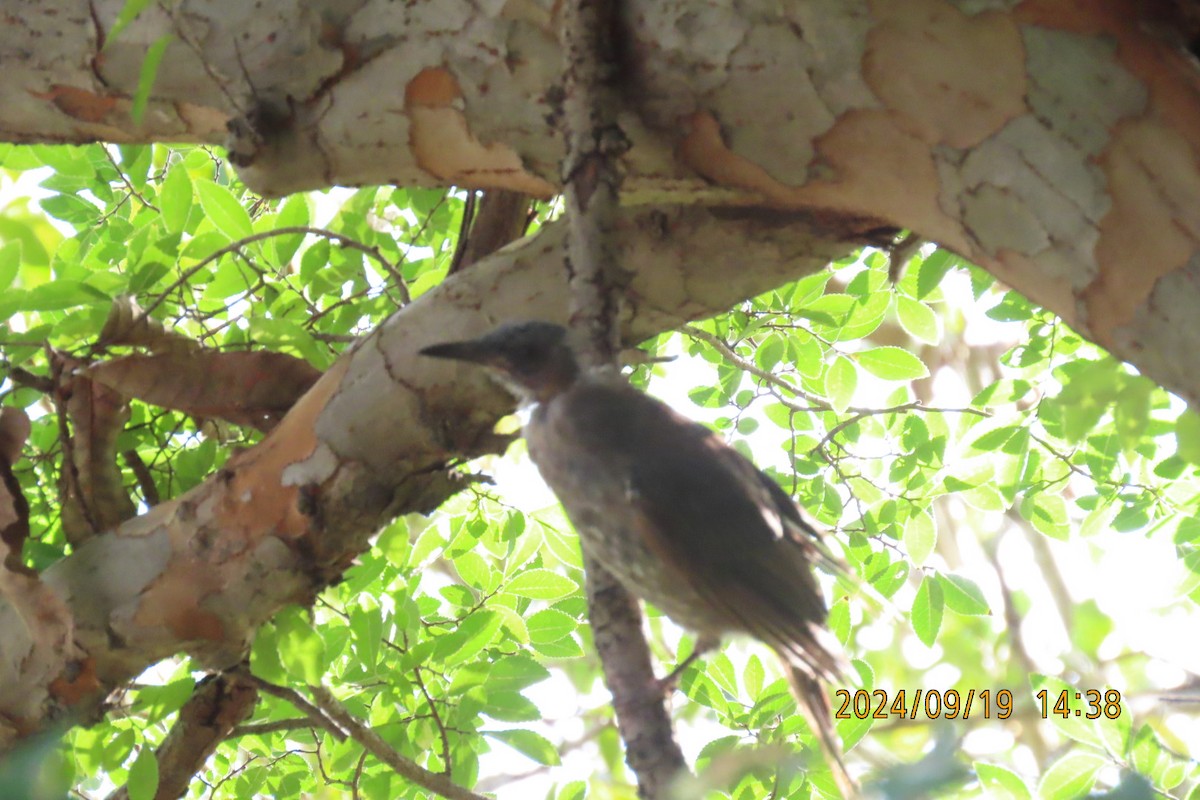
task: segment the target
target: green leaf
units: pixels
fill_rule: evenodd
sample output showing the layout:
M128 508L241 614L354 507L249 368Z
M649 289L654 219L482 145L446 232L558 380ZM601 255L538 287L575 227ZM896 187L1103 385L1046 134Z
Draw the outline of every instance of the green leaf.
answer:
M910 572L909 565L903 561L897 561L889 566L877 575L871 578L872 585L885 597L891 597L906 581Z
M757 698L762 691L764 676L764 669L761 661L757 655L751 655L743 671L742 679L747 693L752 700Z
M917 298L923 298L930 294L940 283L945 275L956 263L955 257L947 250L938 248L921 262L917 278Z
M305 196L297 194L290 197L285 201L279 211L275 224L279 227L307 227L310 222L309 208ZM291 260L305 238L303 234L280 235L273 238L277 261L282 266L287 265Z
M982 432L970 442L970 447L981 452L989 452L1000 449L1022 429L1018 426L1012 425L1007 425Z
M707 675L721 688L733 696L737 696L737 684L732 662L723 652L718 652L705 661L705 670Z
M403 517L399 517L384 530L376 540L375 546L391 564L397 567L406 567L412 548L409 528Z
M1115 518L1121 509L1117 504L1105 501L1101 501L1084 519L1080 525L1079 534L1082 539L1109 531Z
M830 366L825 381L825 388L826 394L834 411L841 414L849 407L857 384L857 369L851 360L843 356L838 356Z
M465 584L476 589L486 590L491 576L491 569L483 557L472 549L462 553L452 560L456 570Z
M1007 292L999 303L985 313L989 318L999 321L1021 321L1030 319L1035 312L1033 306L1022 296L1014 292Z
M1143 440L1150 422L1151 402L1155 386L1147 379L1139 377L1132 377L1118 396L1113 407L1114 423L1124 453L1132 453Z
M1055 762L1043 776L1038 786L1039 797L1043 800L1077 800L1087 794L1092 789L1099 771L1105 766L1106 760L1094 754L1079 752L1072 752Z
M971 401L971 406L995 406L1007 404L1025 398L1034 388L1029 381L1017 379L1003 378L994 382L979 392Z
M851 630L851 625L849 605L846 598L841 598L833 604L827 616L826 625L828 629L843 645L848 642Z
M1100 609L1099 605L1091 598L1076 605L1072 615L1070 635L1072 643L1082 653L1096 659L1097 650L1114 628L1112 619Z
M584 651L575 637L568 636L553 642L541 643L532 643L533 648L543 656L554 659L561 659L578 658L584 656Z
M1079 360L1062 368L1064 388L1050 405L1061 413L1063 424L1063 435L1069 441L1075 444L1091 434L1100 420L1130 379L1124 367L1112 358L1105 358L1095 361Z
M1090 712L1082 691L1055 677L1035 673L1029 677L1039 712L1045 711L1045 718L1065 736L1095 748L1102 749L1104 744L1098 730L1084 715ZM1066 716L1054 711L1055 707L1064 697L1066 701ZM1037 696L1044 691L1045 698Z
M169 34L164 34L151 44L144 56L139 74L138 84L135 91L130 111L130 115L134 123L140 125L145 112L151 90L155 82L162 59L168 46L175 38Z
M504 588L508 593L527 598L547 600L556 600L576 592L579 587L570 579L558 573L547 569L535 568L521 573L514 577Z
M278 652L280 661L288 672L297 679L307 684L314 685L320 683L325 671L326 663L325 643L323 639L312 626L307 614L297 607L290 607L275 616Z
M571 634L577 627L577 621L569 615L556 609L544 609L528 617L527 624L531 641L537 644L545 644L557 641Z
M36 311L48 311L65 309L77 306L111 302L111 297L100 292L82 281L66 279L59 279L35 287L26 294L22 306L23 310Z
M1152 728L1148 725L1143 725L1137 732L1130 748L1131 764L1140 774L1157 778L1162 774L1169 765L1171 758L1163 748Z
M18 273L21 264L22 244L19 240L4 243L0 248L0 292L8 289L13 283Z
M784 338L778 334L770 334L764 338L760 345L756 349L754 355L755 361L759 368L765 371L770 371L779 363L783 356L786 348Z
M940 583L931 576L926 576L917 591L911 610L911 622L914 630L920 640L928 646L932 646L937 638L943 616L944 604L943 593Z
M480 610L473 613L460 623L459 627L452 633L440 638L434 649L434 657L440 659L447 666L463 663L474 658L495 639L503 621L502 615L490 610Z
M278 631L274 625L268 624L259 628L255 635L251 649L250 660L251 673L255 676L274 683L283 683L286 679L286 672L280 659L278 649Z
M989 800L1031 800L1031 794L1025 782L1014 772L1003 766L977 761L974 766L977 777Z
M1176 437L1179 456L1192 464L1200 464L1200 414L1190 410L1185 410L1176 421Z
M210 181L200 181L195 183L196 192L205 215L211 220L216 229L234 241L251 236L253 231L249 214L228 188Z
M585 800L587 789L587 784L583 781L572 781L564 786L559 792L555 800Z
M1192 516L1187 516L1180 519L1173 538L1174 544L1179 545L1186 544L1200 539L1200 517Z
M170 269L167 265L156 261L151 261L139 265L130 276L128 284L128 293L134 295L149 292L169 273Z
M520 654L501 658L492 664L488 677L488 686L490 690L500 690L517 691L548 679L551 675L547 668L528 655Z
M844 751L848 751L864 738L873 726L875 721L873 717L869 714L863 718L851 713L851 718L837 721L835 726L838 736L842 739Z
M485 731L488 737L504 743L539 763L548 766L558 766L561 762L557 751L551 742L533 731L520 729L504 731Z
M1093 724L1107 751L1118 759L1123 759L1129 751L1132 737L1132 714L1122 706L1120 714L1117 718L1111 719L1103 713L1105 709L1105 700L1104 696L1108 690L1103 688L1100 700L1100 708L1101 716L1093 720Z
M189 174L182 164L177 162L170 167L166 177L162 183L159 194L159 203L165 228L172 233L178 233L184 230L191 209L193 192L192 184Z
M967 615L990 615L990 608L980 588L972 581L964 577L950 573L939 573L938 577L942 586L946 606L956 613Z
M908 555L913 565L918 566L922 565L935 549L937 538L936 527L933 517L929 514L922 511L916 511L905 523L903 535L903 542Z
M129 800L154 800L159 784L159 768L156 756L152 749L144 745L130 768L126 786Z
M137 692L135 707L144 713L148 722L157 723L181 708L194 692L195 680L189 676L161 685L144 687Z
M1039 531L1049 537L1064 541L1070 537L1070 528L1067 522L1067 504L1061 495L1037 493L1025 495L1020 506L1021 514Z
M100 215L100 209L82 197L71 195L54 195L38 201L42 210L53 217L73 224L81 228L90 226Z
M350 627L353 639L353 647L360 666L368 671L374 670L379 661L381 643L384 637L384 622L382 609L374 605L366 607L360 605L350 609Z
M527 722L541 719L542 715L537 706L527 698L515 691L494 691L489 686L482 711L494 719L504 722Z
M929 344L936 344L941 338L939 322L937 316L929 306L924 303L901 294L895 295L897 318L902 328L917 340Z
M920 379L928 376L928 369L918 357L901 348L892 346L874 347L855 355L858 364L875 376L885 380L904 381Z

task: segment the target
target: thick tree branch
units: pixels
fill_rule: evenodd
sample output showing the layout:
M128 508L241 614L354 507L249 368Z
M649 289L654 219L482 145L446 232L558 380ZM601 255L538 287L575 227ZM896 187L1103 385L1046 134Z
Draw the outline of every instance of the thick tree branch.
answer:
M0 661L0 719L22 719L27 732L64 715L94 716L109 692L160 659L183 651L218 669L240 662L254 629L288 603L307 602L361 552L379 526L399 513L431 510L464 485L445 466L468 454L500 449L508 444L491 433L497 419L512 411L512 398L484 379L417 357L417 350L450 332L473 336L508 318L533 317L563 321L568 297L562 268L564 225L552 222L519 247L505 249L416 299L333 366L260 444L235 456L212 479L89 541L42 574L42 581L63 599L74 616L74 639L82 653L61 651L57 667L25 658L36 644L15 608L0 599L0 627L6 658ZM634 275L626 296L625 340L634 341L723 310L742 299L815 270L853 248L855 243L812 232L802 217L760 219L751 214L678 209L620 213L616 233L623 263ZM706 249L707 259L691 260L679 240ZM0 744L14 735L0 725ZM348 424L366 418L371 426Z
M219 744L229 737L237 726L252 714L258 700L258 693L254 685L237 674L209 675L198 683L193 694L180 710L177 718L166 738L156 751L160 779L154 800L174 800L185 796L193 779ZM123 787L109 795L109 800L128 800L128 790Z

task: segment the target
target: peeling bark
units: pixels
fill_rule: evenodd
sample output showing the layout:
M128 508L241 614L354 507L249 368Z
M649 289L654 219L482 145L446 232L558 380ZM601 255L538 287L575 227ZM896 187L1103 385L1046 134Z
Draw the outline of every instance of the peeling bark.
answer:
M1190 6L1161 0L816 0L715 5L639 0L627 3L627 112L621 122L631 140L622 202L738 205L794 210L881 227L905 228L955 250L1070 322L1075 328L1192 402L1200 398L1200 331L1190 312L1200 301L1200 72L1190 51ZM121 0L10 3L0 42L4 73L0 138L10 141L227 141L247 183L265 194L363 183L444 184L509 189L543 197L557 190L562 147L553 130L560 97L559 4L537 0L485 8L462 0L396 7L381 0L309 3L296 0L168 9L152 4L133 24L109 41ZM173 35L144 120L136 126L128 116L145 48L165 34Z

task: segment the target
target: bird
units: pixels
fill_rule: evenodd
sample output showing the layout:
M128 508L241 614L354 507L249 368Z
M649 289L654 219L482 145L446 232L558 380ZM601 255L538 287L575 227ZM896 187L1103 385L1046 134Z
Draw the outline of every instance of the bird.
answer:
M582 549L636 596L651 603L679 625L696 633L698 645L717 642L726 634L747 634L771 646L783 661L788 682L844 797L857 797L857 789L844 764L825 685L840 681L844 669L837 642L825 626L827 608L813 572L814 564L836 565L820 534L778 484L709 429L632 386L615 371L583 370L566 327L537 320L507 323L478 338L434 344L419 351L421 355L482 365L532 410L522 430L530 456L578 532Z

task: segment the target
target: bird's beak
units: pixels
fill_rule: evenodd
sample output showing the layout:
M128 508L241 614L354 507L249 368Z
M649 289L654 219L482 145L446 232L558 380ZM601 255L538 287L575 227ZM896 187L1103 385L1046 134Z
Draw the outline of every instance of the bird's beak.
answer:
M477 340L468 340L438 344L423 348L419 351L420 355L443 359L464 361L492 366L497 366L501 359L501 354L491 347Z

